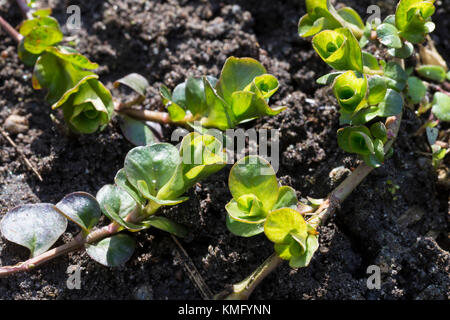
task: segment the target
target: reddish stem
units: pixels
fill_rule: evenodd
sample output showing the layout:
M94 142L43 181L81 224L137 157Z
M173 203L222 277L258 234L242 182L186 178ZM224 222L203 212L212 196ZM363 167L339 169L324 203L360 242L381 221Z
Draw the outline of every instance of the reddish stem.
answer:
M23 36L19 33L5 20L0 16L0 25L3 30L17 42L19 42L22 40Z

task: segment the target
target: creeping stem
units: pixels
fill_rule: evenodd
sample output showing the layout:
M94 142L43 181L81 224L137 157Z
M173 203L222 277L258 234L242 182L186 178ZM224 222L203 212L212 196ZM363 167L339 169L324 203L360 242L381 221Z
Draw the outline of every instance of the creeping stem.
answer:
M94 244L123 230L123 228L117 222L113 222L108 225L91 231L87 235L83 230L69 242L65 244L50 250L38 256L13 266L6 266L0 267L0 278L9 276L16 273L31 270L42 264L60 256L83 248L87 244ZM137 210L134 211L127 216L125 220L132 223L137 223L149 216L156 213L160 207L160 205L156 205L150 201L148 205L144 209L145 215L136 215Z
M125 104L117 103L115 109L116 112L127 115L137 120L146 121L156 122L162 124L174 124L183 126L190 122L195 120L192 115L188 115L183 119L179 121L173 121L170 116L167 112L163 112L146 110L134 109L127 106Z
M340 185L333 190L319 207L314 214L308 221L313 227L317 227L322 224L333 215L336 210L340 207L342 203L374 168L369 166L362 162ZM253 272L244 280L234 285L229 289L222 292L215 296L216 299L247 300L251 294L262 280L278 267L284 261L275 253L274 253L266 260ZM384 147L385 154L391 148L398 134L402 117L402 112L400 114L386 119L386 127L389 139ZM400 60L400 64L404 67L404 61Z
M19 33L5 20L0 16L0 27L11 37L17 42L19 42L22 40L23 36Z

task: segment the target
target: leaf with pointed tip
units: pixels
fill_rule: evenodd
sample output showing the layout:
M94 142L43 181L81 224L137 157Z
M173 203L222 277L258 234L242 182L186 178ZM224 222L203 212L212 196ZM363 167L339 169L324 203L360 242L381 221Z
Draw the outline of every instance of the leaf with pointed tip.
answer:
M144 224L154 227L172 234L179 237L185 237L188 233L187 229L183 226L165 217L159 216L152 216L147 219L148 220L143 221Z
M118 216L123 219L127 217L130 213L137 209L137 204L135 200L124 190L117 186L113 185L105 185L98 191L96 196L97 200L100 205L101 211L109 218L113 221L116 221L115 217ZM111 210L115 214L113 215L110 214ZM106 209L107 204L110 210Z
M56 208L60 210L60 211L66 218L80 226L83 230L87 232L91 230L98 222L101 216L100 206L96 199L91 195L87 193L83 192L75 192L65 196L61 201L56 204Z
M263 203L263 207L266 212L270 212L277 201L279 188L275 173L273 169L267 161L260 157L256 156L247 156L235 163L230 172L229 181L229 185L230 191L234 199L238 199L244 195L253 194Z
M113 84L115 88L118 88L120 84L124 85L130 88L141 96L144 97L146 92L146 90L149 86L149 84L145 77L137 73L133 73L129 74L124 77L117 80Z
M436 92L434 95L432 103L432 112L439 120L449 122L450 120L450 98L449 96L445 94L440 92Z
M422 65L416 68L416 70L419 75L427 79L441 83L445 81L446 77L446 72L444 68L440 66L436 65Z
M134 252L136 244L134 239L130 236L125 234L118 234L111 237L102 240L95 244L86 244L86 252L92 259L101 264L108 267L116 267L124 264L130 259Z
M325 30L314 36L312 41L314 50L316 51L323 60L333 68L337 70L352 70L362 72L363 70L362 53L358 42L352 32L346 28L341 28L334 30Z
M333 83L337 76L341 75L344 72L332 72L320 77L316 81L317 84L325 85L329 85Z
M390 89L388 89L385 96L383 101L378 105L379 109L378 116L385 117L393 116L397 115L402 111L403 105L403 99L401 95L397 91Z
M196 183L214 173L222 169L226 164L226 153L223 148L222 143L213 136L205 134L203 135L193 132L184 137L181 143L180 154L181 161L176 168L171 178L161 189L156 196L158 199L167 200L177 199Z
M124 168L129 183L137 190L139 190L139 180L145 181L148 191L152 195L156 195L159 190L169 181L180 161L178 150L173 145L166 143L159 143L148 146L137 147L129 151L125 159Z
M19 206L9 211L2 219L0 225L0 229L2 234L7 240L11 241L27 248L31 251L31 256L35 257L45 252L54 244L67 228L67 219L57 210L55 206L51 204L42 203L40 204L30 204Z
M380 68L378 61L375 56L367 52L362 52L363 66L368 68L372 70L379 70Z
M384 45L390 48L398 48L398 49L402 47L402 42L399 36L399 32L395 26L391 24L387 23L383 23L378 26L376 30L379 41Z
M367 104L365 97L366 97L368 84L366 76L352 71L347 71L335 79L333 87L333 91L337 99L339 104L345 111L350 113L355 112L359 110Z
M146 124L141 121L136 120L123 114L120 118L120 127L126 139L136 146L143 146L150 145L157 142L156 138L151 130Z
M64 46L53 46L45 49L45 51L50 53L65 61L69 62L73 65L83 69L93 70L98 68L100 66L96 63L92 62L86 57L74 49L70 47Z
M273 207L272 210L274 210L282 208L289 208L296 209L297 207L298 201L295 190L291 187L287 186L281 186L279 189L278 193L278 197L277 201Z
M391 56L396 57L401 59L405 59L409 57L413 54L414 50L414 46L409 42L408 41L404 41L403 43L402 41L402 47L400 48L390 48L389 47L388 52Z
M423 82L419 78L415 77L411 76L413 77L408 77L408 89L407 96L409 100L410 101L414 104L416 104L420 103L423 98L424 98L426 94L427 88Z
M253 81L255 77L266 74L266 70L257 60L250 58L241 58L231 57L226 60L219 79L216 85L217 94L222 97L224 101L230 105L232 105L232 94L237 91L241 91L245 89L249 83Z
M310 235L309 234L306 240L306 249L305 249L303 254L299 256L293 256L290 260L289 264L291 268L297 268L304 267L308 266L314 254L317 250L319 246L318 236Z
M387 86L386 79L383 77L376 75L371 77L370 78L368 83L369 87L368 101L369 105L376 105L382 101L383 101L387 91Z
M405 88L407 81L408 76L404 69L397 63L395 62L388 62L384 67L384 77L386 78L388 87L397 91L400 92Z
M293 239L301 245L304 246L308 234L307 231L307 225L304 219L300 213L293 209L287 208L282 208L270 212L266 219L264 226L264 232L270 241L281 244L289 244Z
M251 224L240 222L231 218L228 214L226 220L226 225L229 231L235 235L243 237L251 237L260 234L264 232L264 223L258 224Z
M129 182L124 169L122 167L117 173L114 180L117 186L119 187L126 192L139 204L144 205L146 201L144 197L137 191L133 185Z
M338 135L338 144L340 148L347 152L351 153L355 153L363 155L366 155L374 153L374 149L370 131L367 127L363 126L355 126L353 127L347 127L339 129L337 133Z

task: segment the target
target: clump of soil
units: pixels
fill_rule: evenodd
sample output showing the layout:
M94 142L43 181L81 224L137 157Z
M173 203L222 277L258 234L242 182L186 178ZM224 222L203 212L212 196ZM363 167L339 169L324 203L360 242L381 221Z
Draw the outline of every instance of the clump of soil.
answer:
M289 107L277 117L261 119L246 126L280 130L280 167L278 175L282 182L295 188L300 196L325 197L337 183L329 175L332 169L341 166L350 169L357 165L355 159L339 149L336 140L338 124L337 105L329 90L315 85L315 79L328 71L327 67L314 52L309 41L299 38L296 32L298 20L305 12L303 1L276 2L263 0L161 1L118 0L114 1L37 1L40 6L51 5L57 19L64 25L67 5L76 4L81 7L82 29L70 35L80 51L101 65L100 78L112 89L112 81L132 72L142 73L152 83L144 107L163 110L157 92L161 83L173 87L189 75L218 74L227 56L249 56L260 60L280 81L281 87L271 103ZM448 189L439 186L429 159L419 154L425 144L425 137L411 137L424 122L406 109L394 157L372 173L344 204L335 217L320 229L320 249L307 269L291 270L286 263L266 279L254 293L254 299L448 299L450 295L448 223ZM14 42L1 32L0 37L0 124L13 113L28 119L29 130L11 136L45 179L41 183L26 167L15 150L0 137L0 217L16 205L37 202L58 202L66 193L84 191L94 194L105 184L112 183L116 171L122 167L125 155L132 147L120 134L118 123L114 120L102 133L77 137L67 137L62 126L50 117L51 110L44 100L44 94L31 89L31 69L23 66L17 58ZM189 279L175 253L176 246L166 233L152 229L137 234L138 247L131 260L124 267L108 269L94 262L84 253L77 252L57 259L32 272L0 280L0 299L201 299L200 295ZM167 215L190 228L190 234L182 243L211 290L218 293L227 285L240 280L272 253L272 246L263 235L245 239L231 235L226 228L224 207L231 197L227 185L229 167L189 191L190 201L165 211ZM450 45L447 37L449 7L439 3L434 19L438 27L432 36L447 62ZM0 265L14 264L27 258L27 250L0 238ZM68 290L66 269L71 265L80 265L82 270L82 289ZM381 290L368 290L366 283L368 265L379 265L382 272ZM14 25L21 22L21 14L12 2L0 1L0 14ZM366 7L373 1L345 1L365 18ZM69 240L78 228L70 224L60 243ZM395 9L383 2L382 17ZM169 138L172 127L164 129Z

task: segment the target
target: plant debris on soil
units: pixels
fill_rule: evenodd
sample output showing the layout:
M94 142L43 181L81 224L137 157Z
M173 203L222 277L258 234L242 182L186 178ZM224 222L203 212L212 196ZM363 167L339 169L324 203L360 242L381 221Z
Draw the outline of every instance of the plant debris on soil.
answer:
M159 85L164 84L172 88L190 75L217 75L228 56L249 56L257 59L280 80L280 90L272 99L273 105L285 105L289 108L274 118L268 117L246 124L246 128L280 129L279 177L283 184L293 186L301 197L324 198L357 164L357 160L339 149L336 138L338 119L337 104L329 89L315 84L315 79L327 72L327 67L314 52L309 41L297 36L297 22L305 12L304 1L234 0L164 0L64 1L36 1L39 7L51 7L55 16L81 52L100 64L99 77L112 88L112 81L135 71L146 77L151 85L144 108L164 110L158 95ZM292 270L286 263L262 282L252 295L252 299L450 299L449 191L440 185L429 158L422 155L427 138L412 136L424 122L406 107L404 119L393 157L382 167L373 171L345 202L337 214L320 229L320 249L307 268ZM52 112L44 100L45 93L33 91L31 84L32 69L24 66L17 58L15 42L1 31L0 36L0 124L13 114L23 117L26 130L11 131L10 136L43 177L42 183L24 163L20 155L4 138L0 136L0 218L10 209L24 203L57 202L70 192L85 191L94 195L105 184L112 183L116 172L122 167L125 155L133 146L122 137L117 120L113 120L104 132L82 136L67 136L60 115ZM201 295L188 277L176 252L177 246L167 233L151 229L136 234L138 246L131 260L121 268L106 268L89 259L86 253L76 252L56 259L28 273L19 274L0 280L0 299L202 299ZM215 293L244 278L273 252L272 244L262 235L247 239L234 236L226 228L224 207L231 197L227 185L229 167L193 188L189 193L190 201L164 210L166 215L190 228L190 236L180 241L208 286ZM437 1L437 11L433 18L437 28L432 37L445 60L449 61L450 44L448 38L450 6L444 1ZM28 258L28 250L0 238L0 265L13 265ZM345 0L345 4L356 9L365 20L367 7L372 4L381 5L383 18L396 10L392 1ZM82 29L70 33L65 27L67 5L81 6ZM18 25L23 17L13 1L0 0L0 14L13 25ZM381 267L381 289L368 290L366 269L370 264ZM81 266L81 289L67 289L67 268L72 265ZM78 229L70 222L67 231L57 245L70 240ZM166 141L170 142L171 127L164 127ZM441 125L440 129L448 139L450 127ZM114 95L120 97L125 93L115 90Z

